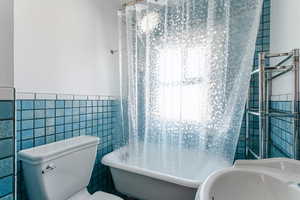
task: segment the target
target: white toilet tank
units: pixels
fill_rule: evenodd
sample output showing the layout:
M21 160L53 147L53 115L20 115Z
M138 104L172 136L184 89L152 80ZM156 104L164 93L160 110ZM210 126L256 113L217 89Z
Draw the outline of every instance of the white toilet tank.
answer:
M80 136L69 139L33 148L25 150L19 152L18 157L22 162L24 173L27 192L30 200L66 200L77 193L86 188L90 180L92 171L96 157L97 147L100 138L91 136Z

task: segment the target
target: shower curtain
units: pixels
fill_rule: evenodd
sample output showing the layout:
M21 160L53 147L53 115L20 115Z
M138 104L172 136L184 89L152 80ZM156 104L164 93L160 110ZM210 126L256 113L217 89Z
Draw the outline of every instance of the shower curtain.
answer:
M127 7L120 19L120 28L124 30L120 35L121 93L120 97L121 113L119 120L121 124L120 132L123 138L122 145L126 145L129 150L129 157L140 159L132 162L143 163L146 168L150 161L159 163L159 168L169 171L176 171L176 166L186 166L193 163L186 163L183 152L196 152L196 159L202 159L203 155L207 155L204 162L218 163L219 168L231 165L234 159L237 144L250 81L250 77L255 49L255 43L258 30L262 0L149 0Z

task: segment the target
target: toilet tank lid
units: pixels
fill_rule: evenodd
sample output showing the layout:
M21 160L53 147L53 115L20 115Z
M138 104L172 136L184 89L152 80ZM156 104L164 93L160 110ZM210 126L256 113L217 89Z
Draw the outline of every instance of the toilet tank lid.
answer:
M18 159L24 162L32 164L39 164L55 159L59 157L64 156L77 151L99 144L99 138L94 136L80 136L60 141L40 146L20 151L18 154Z

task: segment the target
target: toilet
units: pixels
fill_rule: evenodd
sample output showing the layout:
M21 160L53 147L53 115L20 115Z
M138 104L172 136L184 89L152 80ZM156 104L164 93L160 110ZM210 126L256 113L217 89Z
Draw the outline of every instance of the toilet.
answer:
M21 151L18 153L18 157L22 162L27 192L30 200L122 200L120 197L103 192L97 192L92 195L88 193L87 189L91 176L97 152L97 146L99 143L99 138L91 136L80 136L69 139L44 145Z

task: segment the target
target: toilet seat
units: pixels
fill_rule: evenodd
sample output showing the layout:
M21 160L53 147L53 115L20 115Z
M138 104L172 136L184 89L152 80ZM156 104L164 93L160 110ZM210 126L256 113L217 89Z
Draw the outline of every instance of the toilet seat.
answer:
M99 191L99 192L94 193L89 200L124 200L119 197L114 195Z

